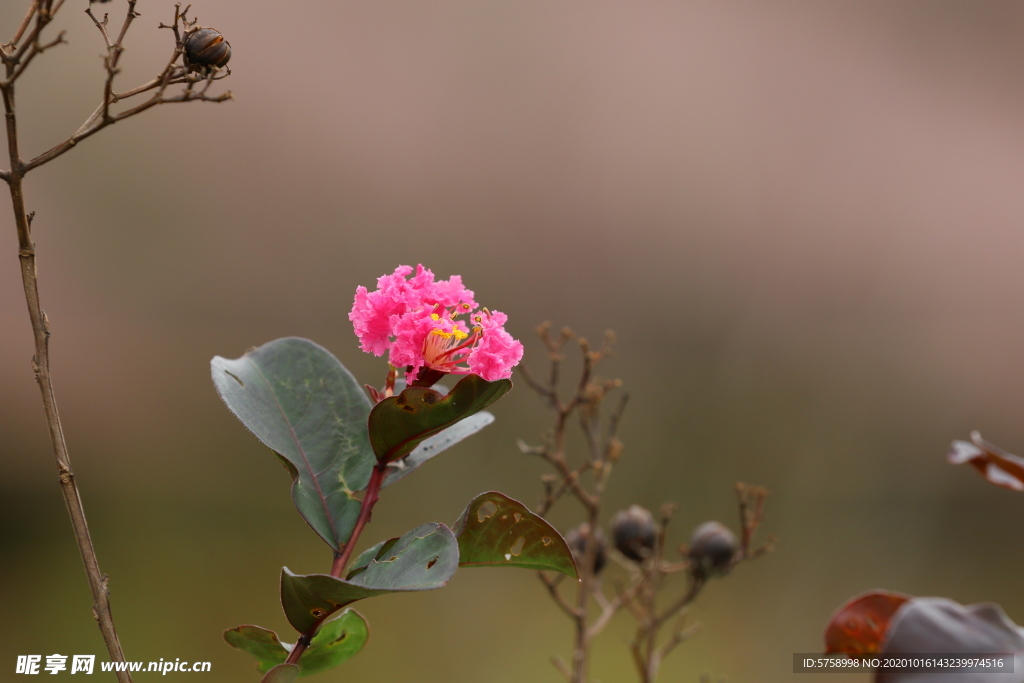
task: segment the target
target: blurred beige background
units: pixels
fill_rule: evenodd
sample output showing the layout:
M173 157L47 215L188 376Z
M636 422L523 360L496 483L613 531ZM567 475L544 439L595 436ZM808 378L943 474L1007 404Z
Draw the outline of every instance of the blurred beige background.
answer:
M221 29L232 44L234 103L167 106L103 132L29 177L44 306L53 324L53 371L71 451L128 658L210 660L219 683L257 681L250 659L221 642L221 630L245 622L287 631L275 592L281 565L304 572L326 571L330 553L292 510L286 474L217 399L207 362L286 335L307 336L328 347L365 382L380 382L385 366L359 351L346 316L354 289L402 263L425 263L441 277L460 272L484 305L506 311L534 369L544 364L531 328L547 319L593 338L613 327L620 343L604 374L621 377L633 396L621 433L628 450L608 489L608 516L629 503L680 502L674 539L711 517L736 525L732 485L740 479L772 490L765 529L781 538L777 553L710 585L691 613L706 628L665 663L662 681L695 681L706 670L735 682L791 680L791 652L817 651L828 615L852 594L875 587L972 602L995 601L1023 623L1024 496L989 486L971 471L944 464L946 447L975 428L1010 451L1023 452L1024 246L1024 6L1017 2L756 0L713 2L253 2L206 0L194 6L201 23ZM16 654L103 653L83 573L61 502L30 358L33 353L8 208L0 223L0 670L12 672ZM374 635L362 656L318 680L557 682L547 657L569 651L570 627L528 571L461 571L444 591L363 602ZM541 404L521 385L495 408L499 422L387 492L366 535L367 544L427 521L453 521L472 495L493 488L534 504L542 465L517 453L515 438L535 439L548 425ZM19 87L25 153L36 154L73 132L99 102L101 44L80 0L70 0L59 21L71 44L44 55ZM122 61L125 88L155 74L170 49L171 3L143 0ZM599 641L593 672L604 683L635 680L625 643L631 624L624 616ZM0 4L0 37L9 38L26 2ZM563 526L575 518L568 506L553 516Z

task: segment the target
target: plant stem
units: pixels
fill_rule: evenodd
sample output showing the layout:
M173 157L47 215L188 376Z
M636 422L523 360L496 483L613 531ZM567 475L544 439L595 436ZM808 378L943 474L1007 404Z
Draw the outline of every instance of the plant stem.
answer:
M373 507L379 499L379 495L387 470L387 462L378 462L373 469L360 510L357 520L349 539L341 553L336 552L330 575L336 578L341 578L363 529L370 519ZM284 663L289 664L297 664L301 656L308 647L324 620L331 615L327 614L316 622L309 630L301 635Z
M124 656L113 621L109 600L108 577L101 572L71 465L51 379L48 346L50 335L47 318L41 307L38 288L35 248L31 238L31 216L26 212L23 186L24 164L19 154L15 105L14 82L10 80L0 88L4 107L10 164L9 174L6 178L9 187L18 237L22 280L34 338L35 350L33 368L41 393L62 492L93 596L93 613L100 629L108 652L113 661L124 662ZM120 671L115 673L120 683L132 683L130 673ZM14 68L14 64L8 62L7 73L9 80Z
M374 468L369 481L356 523L342 553L336 557L332 568L331 575L340 578L353 552L357 541L363 529L370 519L373 507L379 499L379 494L385 477L387 473L387 462L379 462Z

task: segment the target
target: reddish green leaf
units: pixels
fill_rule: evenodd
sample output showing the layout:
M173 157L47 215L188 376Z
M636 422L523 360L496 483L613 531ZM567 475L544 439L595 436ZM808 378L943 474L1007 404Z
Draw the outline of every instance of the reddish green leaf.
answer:
M896 612L910 597L902 594L884 591L869 591L853 598L838 609L830 619L825 632L826 653L867 654L879 652L891 619Z
M577 578L577 571L573 556L566 542L558 532L542 518L528 510L523 504L498 492L487 492L476 497L464 511L454 527L459 542L460 566L503 566L555 571Z
M968 463L980 472L991 484L1017 491L1024 491L1024 458L1010 454L982 439L978 431L971 433L972 443L961 441L954 441L947 456L948 461L953 464Z
M369 435L371 444L379 461L392 462L408 455L425 439L484 409L511 389L512 382L506 379L488 382L475 375L467 375L446 395L435 390L422 387L409 387L396 396L384 399L375 405L369 415Z

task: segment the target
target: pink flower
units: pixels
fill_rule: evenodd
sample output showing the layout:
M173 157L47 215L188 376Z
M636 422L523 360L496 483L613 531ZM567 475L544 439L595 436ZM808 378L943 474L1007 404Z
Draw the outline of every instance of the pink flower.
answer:
M522 359L523 346L502 328L508 317L499 311L477 310L473 292L465 288L457 274L448 280L435 281L431 271L419 264L414 275L411 266L400 266L391 274L378 278L378 289L372 292L361 286L357 288L353 307L349 315L363 350L379 356L388 351L391 365L405 368L407 380L411 385L418 380L431 384L443 373L465 374L473 373L489 381L510 377L512 368ZM464 315L470 318L469 323L458 318Z

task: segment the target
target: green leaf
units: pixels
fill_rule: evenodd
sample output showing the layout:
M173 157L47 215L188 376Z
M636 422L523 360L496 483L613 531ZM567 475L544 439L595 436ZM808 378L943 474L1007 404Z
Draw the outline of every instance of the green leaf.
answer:
M476 433L493 422L495 418L491 412L481 411L462 420L435 435L425 439L407 456L392 463L383 483L383 487L387 487L406 476L430 459L464 439Z
M456 523L454 530L458 538L461 566L507 566L560 572L577 579L576 565L571 552L563 537L544 519L528 510L523 504L498 492L486 492L474 498Z
M272 669L261 679L261 683L292 683L298 678L300 669L295 665L287 665L283 664L277 666Z
M291 645L283 643L274 631L253 625L242 625L223 632L224 638L231 646L249 653L258 660L257 669L263 674L274 666L284 663L291 648Z
M306 339L286 338L270 342L234 360L216 357L211 362L213 379L221 398L241 421L285 462L293 477L292 498L303 519L333 548L338 549L347 542L358 515L361 502L352 494L366 488L374 461L366 427L371 405L363 390L343 365L325 349Z
M513 383L506 379L488 382L475 375L466 375L446 396L435 390L421 387L408 387L398 395L383 400L373 407L369 416L369 428L370 442L379 461L391 462L408 455L427 438L484 409L511 389Z
M364 618L356 611L350 609L342 612L339 618L323 624L312 641L310 646L299 660L300 675L305 676L334 668L359 653L369 638L369 628Z
M431 523L417 528L396 539L378 545L374 555L361 554L360 559L344 580L325 574L297 575L283 567L281 578L281 597L286 616L293 627L300 632L305 632L329 614L358 600L394 592L429 590L444 586L458 567L458 544L452 531L443 524Z
M322 625L299 661L300 677L334 668L360 652L369 637L369 630L364 618L353 610L345 610L338 618ZM292 644L282 642L274 631L257 626L244 625L226 631L223 636L229 644L254 656L258 660L257 671L267 673L271 668L284 662L292 648Z

